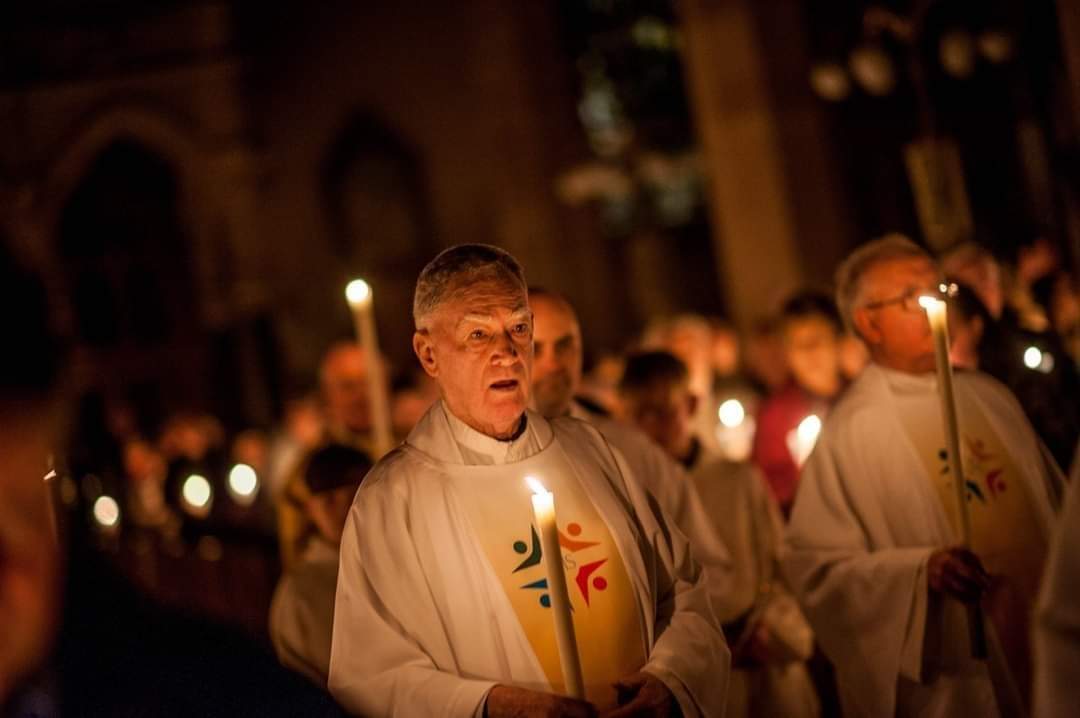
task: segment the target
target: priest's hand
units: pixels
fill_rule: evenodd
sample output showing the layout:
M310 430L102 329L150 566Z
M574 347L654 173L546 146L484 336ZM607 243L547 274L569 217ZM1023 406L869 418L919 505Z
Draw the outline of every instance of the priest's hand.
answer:
M927 564L928 582L931 589L937 592L948 594L965 603L972 603L978 601L990 586L990 578L976 555L967 548L956 546L936 550L931 554Z
M675 697L665 684L657 678L647 673L639 672L622 680L615 684L618 694L618 707L605 714L604 718L664 718L681 716L681 711Z
M746 669L754 669L770 663L786 663L776 650L769 629L758 621L749 633L747 639L741 642L739 646L733 649L732 656L732 667Z
M570 718L594 718L598 715L595 707L588 702L554 694L535 691L501 684L493 687L488 694L484 711L485 718L544 718L560 716L566 716Z

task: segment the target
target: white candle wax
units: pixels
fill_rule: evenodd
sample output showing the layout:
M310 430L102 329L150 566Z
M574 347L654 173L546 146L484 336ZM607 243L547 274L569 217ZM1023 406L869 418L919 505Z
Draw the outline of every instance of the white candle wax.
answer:
M373 449L378 458L390 451L393 446L393 439L390 414L389 393L382 360L379 351L377 330L373 309L373 293L369 285L363 279L355 279L346 287L346 298L352 311L356 336L359 345L365 349L368 360L369 399L373 426Z
M918 300L926 312L934 342L936 366L942 417L946 435L949 470L953 480L963 545L969 547L971 540L970 520L966 498L966 488L960 446L959 425L954 394L950 358L946 302L935 297L923 296ZM974 659L985 659L988 654L981 604L966 604L971 652Z
M547 583L562 671L567 693L572 697L584 700L584 686L580 660L559 541L553 494L546 490L534 477L527 477L527 482L533 490L532 502L534 514L541 540L543 561L547 575Z
M949 357L949 342L946 303L940 299L924 296L919 300L927 315L933 337L941 411L945 432L949 468L956 494L962 541L965 546L970 544L971 531L966 499L966 491L960 446L959 426L954 395L952 369Z

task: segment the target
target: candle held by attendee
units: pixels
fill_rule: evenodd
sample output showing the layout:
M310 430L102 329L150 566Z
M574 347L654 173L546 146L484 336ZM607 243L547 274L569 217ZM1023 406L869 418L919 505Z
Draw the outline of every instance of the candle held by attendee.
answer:
M547 574L547 586L566 691L572 697L584 700L584 686L580 659L573 622L570 602L562 560L553 495L534 477L526 477L526 482L534 493L532 497L533 510L541 543L543 561Z
M926 295L919 297L919 303L926 312L934 342L938 386L942 419L944 427L949 472L953 479L962 544L969 548L971 539L971 528L966 495L966 488L960 446L959 425L954 394L952 368L950 362L946 301L938 297ZM982 611L978 604L969 604L967 608L970 639L972 654L974 658L986 658L987 650ZM947 293L948 287L941 285L942 292Z
M379 351L378 338L373 306L373 292L369 284L363 279L355 279L346 286L346 298L352 312L357 341L364 349L369 359L368 376L373 438L373 449L378 458L389 452L393 446L389 393L383 364Z

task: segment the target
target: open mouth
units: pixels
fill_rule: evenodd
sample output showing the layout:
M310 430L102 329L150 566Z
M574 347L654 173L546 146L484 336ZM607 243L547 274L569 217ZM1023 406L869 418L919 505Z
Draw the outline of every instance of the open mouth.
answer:
M489 388L498 391L512 391L517 389L520 382L515 379L508 379L497 381L492 383Z

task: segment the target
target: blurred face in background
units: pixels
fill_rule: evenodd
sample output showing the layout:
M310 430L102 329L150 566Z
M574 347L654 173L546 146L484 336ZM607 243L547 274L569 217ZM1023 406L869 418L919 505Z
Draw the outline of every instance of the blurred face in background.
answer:
M533 340L534 344L533 387L532 402L537 411L549 418L564 415L569 411L571 402L581 382L582 374L582 344L579 323L571 308L564 302L544 294L537 294L530 297L530 304L534 317Z
M716 326L713 331L712 340L712 363L714 372L721 377L728 377L736 374L739 368L740 350L738 334L729 326Z
M984 322L980 316L965 317L958 311L949 311L947 316L950 344L950 362L955 367L970 370L977 370L979 366L979 360L978 347L984 333Z
M3 458L3 467L0 471L0 706L6 701L17 684L24 680L46 660L57 628L60 599L60 576L61 562L44 481L55 421L47 409L6 406L0 404L0 454Z
M339 430L343 429L353 433L362 434L371 430L371 422L368 379L369 357L363 349L351 343L342 343L331 349L323 360L320 376L322 393L328 421L333 428Z
M646 387L625 391L620 395L624 418L645 433L673 458L679 461L688 454L693 443L692 423L697 401L685 383L673 384L666 381L655 381Z
M786 361L795 382L803 389L819 397L830 398L840 390L839 336L835 325L823 316L812 314L788 319L784 323L782 334Z

